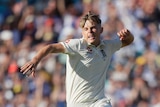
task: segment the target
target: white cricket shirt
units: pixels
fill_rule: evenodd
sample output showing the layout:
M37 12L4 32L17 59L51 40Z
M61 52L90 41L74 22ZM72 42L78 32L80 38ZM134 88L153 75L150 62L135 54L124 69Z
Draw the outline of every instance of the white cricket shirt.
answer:
M61 42L65 48L65 53L67 54L66 71L66 89L67 95L66 93L67 106L70 107L75 104L89 104L93 103L99 99L105 98L104 93L104 86L106 78L106 73L110 63L111 58L113 54L116 50L120 49L121 45L122 45L120 40L116 39L117 40L107 40L101 41L100 45L96 47L92 45L87 44L83 38L79 39L71 39L65 42Z

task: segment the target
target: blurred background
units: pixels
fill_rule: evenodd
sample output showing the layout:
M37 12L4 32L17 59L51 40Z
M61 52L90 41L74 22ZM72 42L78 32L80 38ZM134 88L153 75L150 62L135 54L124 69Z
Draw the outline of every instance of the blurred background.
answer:
M105 39L113 39L116 37L116 33L123 28L127 28L134 34L135 40L131 45L117 51L113 56L109 70L106 75L105 95L111 100L113 107L160 107L160 0L0 0L0 107L66 107L65 86L65 55L61 54L50 54L41 61L37 68L36 77L26 77L19 72L20 67L32 58L33 58L37 51L49 43L54 43L66 40L72 38L81 38L81 30L78 24L81 16L91 10L100 15L104 29L101 37Z

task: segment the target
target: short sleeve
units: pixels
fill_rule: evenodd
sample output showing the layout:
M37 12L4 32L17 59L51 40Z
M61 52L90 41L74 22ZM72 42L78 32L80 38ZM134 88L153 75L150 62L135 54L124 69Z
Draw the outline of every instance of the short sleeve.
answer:
M122 45L122 43L119 39L115 39L113 40L112 41L112 46L114 50L115 51L120 49Z
M111 40L107 40L103 41L106 43L104 44L107 44L108 49L113 53L121 48L122 44L122 42L118 39L115 39Z
M65 53L68 54L75 54L77 52L79 45L80 40L78 39L69 39L64 42L59 42L64 46L65 50Z

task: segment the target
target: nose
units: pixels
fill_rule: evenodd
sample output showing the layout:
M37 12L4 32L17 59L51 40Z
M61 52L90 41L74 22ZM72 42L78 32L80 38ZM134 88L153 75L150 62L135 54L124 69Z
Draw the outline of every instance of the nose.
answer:
M92 28L90 28L89 31L89 33L92 33Z

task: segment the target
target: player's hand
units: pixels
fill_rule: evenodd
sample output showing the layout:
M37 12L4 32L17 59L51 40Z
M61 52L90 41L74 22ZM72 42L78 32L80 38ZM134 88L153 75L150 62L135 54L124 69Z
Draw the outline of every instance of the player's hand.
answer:
M21 72L28 77L31 75L34 77L35 77L35 73L36 65L33 61L30 61L25 64L20 68L20 72Z
M131 35L132 35L128 29L122 29L122 30L117 33L117 34L122 42L122 40L127 40L130 36Z
M118 35L120 40L121 40L122 44L121 48L122 47L126 46L132 43L134 39L134 37L131 32L127 29L123 29L116 34Z

